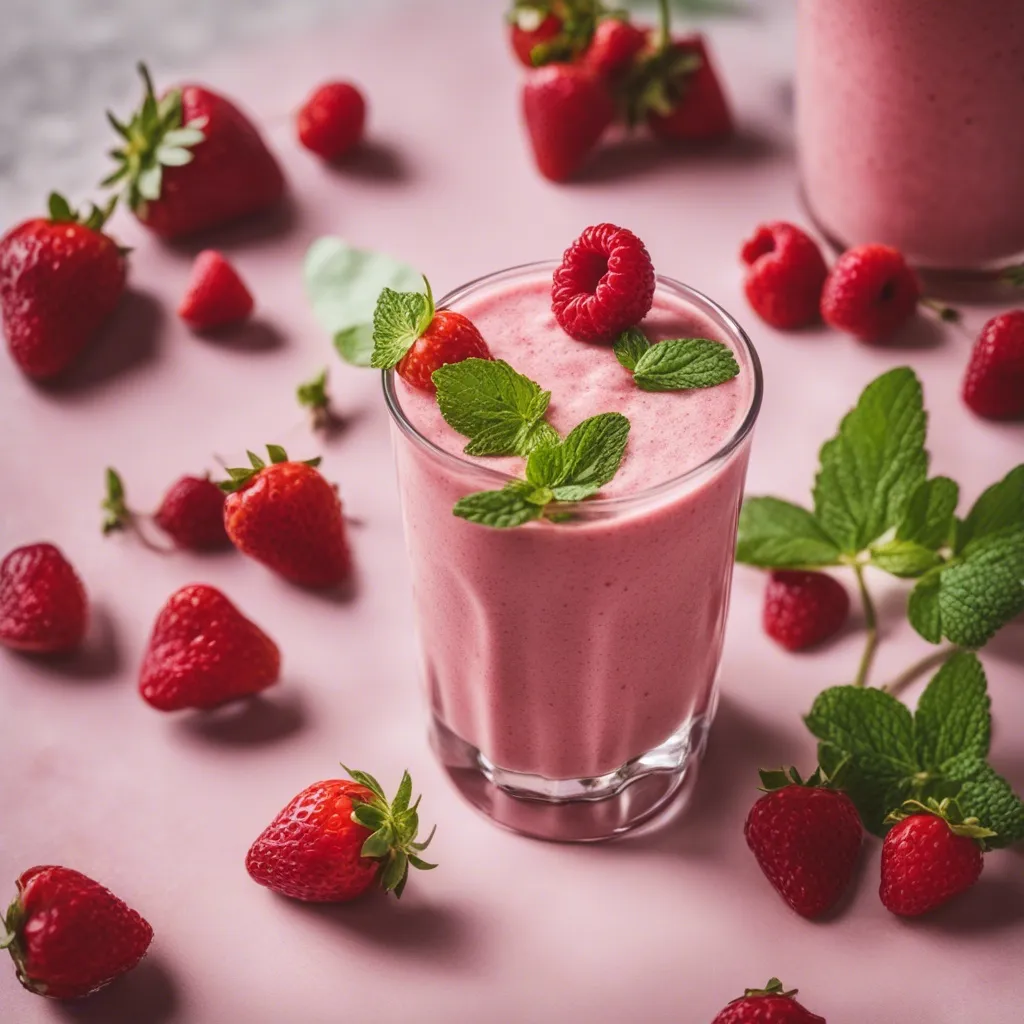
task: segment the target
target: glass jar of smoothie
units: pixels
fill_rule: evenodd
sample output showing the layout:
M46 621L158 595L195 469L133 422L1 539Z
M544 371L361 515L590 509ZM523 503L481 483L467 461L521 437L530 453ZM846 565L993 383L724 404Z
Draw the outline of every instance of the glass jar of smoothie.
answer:
M797 132L802 190L811 215L824 234L839 247L880 241L900 248L917 267L977 271L1017 260L1024 250L1024 4L1021 0L798 0Z
M547 419L563 434L591 414L618 411L631 418L630 440L620 470L597 498L574 505L568 522L541 521L502 531L454 517L453 504L472 492L499 489L522 470L522 460L473 458L462 453L465 440L444 422L433 395L410 387L392 371L385 375L435 751L459 790L478 808L503 825L540 838L581 841L607 838L649 820L692 784L716 705L717 681L733 568L735 534L753 428L761 401L761 372L756 353L739 325L713 302L682 284L659 277L653 307L643 326L651 340L703 336L729 344L741 368L738 377L718 387L684 392L641 392L607 346L579 343L563 333L550 310L554 262L507 270L456 289L439 304L465 314L478 326L493 354L553 393Z

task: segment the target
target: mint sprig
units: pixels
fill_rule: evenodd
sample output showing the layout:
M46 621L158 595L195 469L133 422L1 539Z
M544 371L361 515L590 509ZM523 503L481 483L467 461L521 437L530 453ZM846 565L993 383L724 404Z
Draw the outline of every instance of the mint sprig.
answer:
M527 459L524 480L512 481L499 491L478 492L460 500L453 508L454 515L472 522L496 528L512 528L548 516L548 506L555 502L570 503L582 501L595 494L614 477L618 470L627 444L630 424L626 417L618 413L604 413L587 419L574 428L563 441L534 448Z
M621 365L631 372L638 387L645 391L656 392L699 389L717 386L737 376L739 372L739 366L731 349L721 342L698 338L667 340L652 345L640 328L634 326L621 334L614 344L614 352Z
M397 365L416 341L425 333L434 317L435 305L429 282L424 276L425 293L415 292L399 292L387 287L381 290L373 316L373 351L370 363L372 368L389 369Z

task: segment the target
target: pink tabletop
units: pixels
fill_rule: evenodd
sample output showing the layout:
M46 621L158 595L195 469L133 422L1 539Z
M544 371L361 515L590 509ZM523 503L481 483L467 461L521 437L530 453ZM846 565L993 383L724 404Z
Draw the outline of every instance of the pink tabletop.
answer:
M344 1020L447 1022L649 1021L702 1024L741 989L778 975L830 1022L1018 1023L1024 915L1024 860L1018 852L994 852L975 891L926 920L906 924L887 913L876 898L879 843L871 840L859 890L836 920L812 925L791 913L763 879L741 836L760 766L813 765L814 744L799 720L820 688L851 679L861 644L853 630L822 653L792 657L769 642L759 628L762 576L738 570L723 672L723 700L698 790L688 810L647 835L589 848L542 844L500 831L460 802L426 746L408 578L379 377L340 365L304 300L300 261L310 240L329 233L406 258L429 274L437 292L498 267L555 255L587 224L610 219L646 239L658 269L704 290L744 320L765 362L766 396L750 474L750 491L806 500L819 446L870 378L898 363L912 362L925 383L934 471L960 479L967 502L1021 459L1024 430L975 420L956 398L969 338L922 319L909 350L870 349L824 330L783 337L752 318L741 295L738 243L761 219L802 218L794 192L786 29L757 20L714 23L713 36L744 130L736 145L719 154L666 159L645 145L609 150L580 184L557 188L536 176L516 122L517 70L507 54L499 0L484 3L407 4L410 13L363 14L315 38L205 70L208 83L240 98L265 125L290 177L294 202L287 218L213 239L234 258L259 300L258 322L229 342L194 338L173 315L195 249L162 247L122 215L115 232L132 247L132 291L106 340L64 387L33 389L4 361L0 376L3 479L0 549L42 538L60 543L83 575L97 609L87 654L63 667L0 655L0 878L5 886L33 863L67 863L105 882L146 915L157 932L150 956L135 973L80 1007L63 1007L23 993L9 969L0 970L0 1021L10 1024L81 1020L98 1024L331 1024ZM101 539L98 507L106 464L120 468L137 507L153 507L169 480L270 441L303 458L321 452L351 516L359 579L350 598L336 601L293 589L240 555L160 557L129 536ZM250 881L242 865L249 843L293 794L312 781L337 775L339 760L374 771L391 787L407 765L424 795L424 820L437 822L436 872L414 878L401 904L373 898L352 906L310 907L278 898ZM161 716L135 693L136 671L157 609L176 587L195 580L220 586L282 645L285 680L263 700L210 715ZM316 81L343 74L364 83L372 105L372 143L344 169L327 170L294 142L289 113ZM993 765L1023 788L1024 622L1008 627L984 654L996 715ZM294 402L293 386L327 363L346 430L324 443L310 435ZM902 587L875 578L885 637L876 672L884 679L927 650L902 620ZM967 323L978 328L988 311L972 308Z

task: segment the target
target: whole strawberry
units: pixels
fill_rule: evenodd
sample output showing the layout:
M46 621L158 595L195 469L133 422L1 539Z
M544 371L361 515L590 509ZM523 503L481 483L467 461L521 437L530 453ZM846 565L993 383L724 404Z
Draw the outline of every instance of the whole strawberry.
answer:
M573 177L582 167L615 118L615 105L607 83L588 69L578 65L552 64L534 71L524 83L522 94L522 111L536 164L542 175L552 181L563 182Z
M0 645L19 651L42 654L67 652L79 646L84 638L88 622L88 603L85 590L75 570L57 547L49 543L38 543L14 549L0 562Z
M359 143L363 135L366 117L366 102L361 92L355 85L345 82L328 82L318 87L306 101L297 116L297 131L299 140L304 147L329 161L338 160Z
M246 857L246 870L256 882L287 897L311 902L342 902L357 898L377 882L383 890L401 896L407 881L409 866L426 870L435 867L418 856L428 847L435 831L423 842L417 842L419 798L411 804L412 780L405 771L394 801L388 801L379 783L370 774L345 769L354 781L334 779L315 783L298 794L278 815L253 844Z
M229 470L232 479L219 485L229 494L224 507L225 527L231 542L241 551L293 583L314 588L325 588L338 584L349 575L351 565L340 501L336 490L316 469L319 459L302 462L289 461L285 451L277 445L267 445L271 465L249 452L251 467Z
M207 585L193 584L180 589L169 598L157 617L141 669L139 687L142 697L157 710L174 711L186 708L207 709L260 692L277 682L280 670L280 654L277 645L258 627L243 615L221 592Z
M208 477L183 476L173 484L164 496L154 518L156 525L173 540L178 547L198 551L210 550L227 546L230 542L225 529L224 520L225 493Z
M773 977L763 989L747 989L742 997L733 1001L714 1018L712 1024L827 1024L825 1019L809 1011L794 999L797 990L785 991L781 982Z
M53 192L49 198L49 218L35 218L18 225L0 239L0 318L12 359L27 376L37 379L52 378L66 369L88 345L119 303L126 282L126 260L121 248L102 230L114 204L103 210L93 207L84 215L72 210L64 198Z
M765 793L752 807L745 824L745 838L763 872L775 889L796 912L807 918L816 918L833 908L845 893L856 869L863 839L863 828L855 806L846 794L825 784L818 769L805 784L794 768L786 771L760 772Z
M908 800L900 810L889 815L886 822L896 822L885 838L882 851L880 897L883 905L894 914L907 917L922 915L942 905L974 885L982 873L984 840L997 833L981 826L976 818L964 818L956 802L948 799L939 803L932 799L926 804Z
M984 326L973 348L964 380L962 391L964 402L978 415L995 421L1024 418L1024 310L1016 310L992 318Z
M797 329L817 322L820 317L821 296L828 269L818 244L797 226L783 222L770 222L760 226L742 248L741 257L748 269L744 287L747 298L755 312L768 324L782 330Z
M798 651L817 645L834 636L845 624L850 608L849 596L844 586L826 573L800 570L776 570L771 573L765 592L763 616L763 626L766 633L787 650Z
M850 249L841 255L832 268L826 280L821 297L821 314L826 323L871 344L884 342L914 316L921 298L921 289L918 279L900 252L892 247L876 244L867 244Z
M425 293L399 293L387 288L381 293L374 313L372 366L381 369L396 367L399 375L412 386L430 392L436 390L431 375L442 366L471 358L492 359L489 348L475 325L465 315L449 310L436 310L430 283L424 279Z
M154 934L149 923L106 888L76 870L57 866L38 866L25 871L17 881L17 894L6 915L6 937L0 943L11 951L20 984L33 993L57 999L75 999L89 995L135 967L145 955Z
M161 238L177 238L227 223L277 205L284 193L284 179L279 165L248 118L226 98L202 86L188 83L157 98L147 68L139 66L145 89L143 103L126 124L109 114L109 118L122 139L122 148L114 152L118 167L102 184L123 186L125 198L139 220Z

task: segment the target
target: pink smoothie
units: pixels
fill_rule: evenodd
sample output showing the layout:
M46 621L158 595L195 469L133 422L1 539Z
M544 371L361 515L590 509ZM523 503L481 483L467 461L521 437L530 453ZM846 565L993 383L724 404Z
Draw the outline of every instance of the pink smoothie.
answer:
M797 87L797 120L802 182L811 211L824 230L842 243L884 242L898 247L920 266L973 268L1024 253L1024 5L1018 0L800 0Z
M474 292L452 306L474 320L494 353L553 393L548 420L563 434L589 415L616 410L631 419L630 439L621 470L600 496L621 500L582 506L583 516L570 524L537 523L507 531L467 523L451 514L454 502L472 491L500 488L503 474L522 474L521 459L469 459L460 453L466 441L443 422L433 397L397 381L397 399L420 440L396 427L397 459L427 683L433 711L441 723L502 769L554 779L590 778L610 772L690 728L697 743L710 716L729 596L735 528L748 456L749 433L724 458L712 458L738 434L755 400L755 371L748 353L701 311L661 287L644 327L651 339L703 336L733 344L742 370L732 382L707 390L651 394L639 390L608 348L575 342L560 330L550 310L550 270Z

